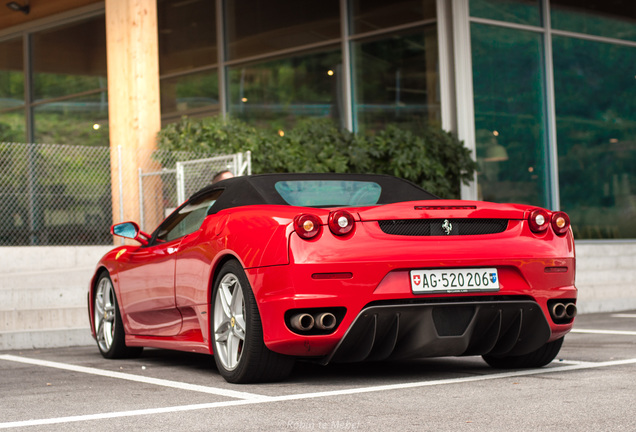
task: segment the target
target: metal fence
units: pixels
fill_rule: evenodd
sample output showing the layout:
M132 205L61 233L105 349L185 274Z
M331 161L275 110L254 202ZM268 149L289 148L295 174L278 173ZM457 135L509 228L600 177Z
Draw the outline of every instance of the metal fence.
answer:
M113 243L108 228L112 220L111 202L110 157L108 148L100 147L36 144L0 143L0 245L51 245L106 244Z
M210 184L215 174L219 172L229 170L236 176L240 175L251 174L251 152L200 158L203 155L183 152L164 152L158 151L154 153L153 158L161 163L164 168L160 171L143 173L139 168L140 225L143 230L152 230L156 224L154 220L148 220L145 208L150 204L158 201L149 195L160 194L160 200L163 204L163 218L167 215L196 191Z
M0 147L0 246L59 245L108 245L114 243L109 231L109 226L113 223L110 148L106 147L11 143L1 142ZM155 173L140 173L139 179L124 179L118 187L138 187L141 197L148 190L160 191L164 212L175 207L194 191L209 183L214 172L228 168L236 174L250 173L249 155L233 155L221 157L180 152L165 152L152 155L165 169ZM197 162L191 161L203 157L205 161ZM179 169L183 180L177 181ZM155 182L154 188L148 189L150 182Z

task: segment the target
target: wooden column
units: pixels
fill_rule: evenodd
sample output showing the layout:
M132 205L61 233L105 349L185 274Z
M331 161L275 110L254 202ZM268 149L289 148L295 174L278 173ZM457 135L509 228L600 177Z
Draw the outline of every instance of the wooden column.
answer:
M152 230L162 218L161 197L161 184L155 186L154 193L144 191L144 216L145 221L140 221L140 209L138 173L139 168L146 172L159 170L158 164L150 158L156 146L156 135L161 126L160 109L158 53L157 10L156 0L105 0L108 74L109 123L110 135L113 221L118 222L122 219L120 208L120 178L122 179L123 203L123 221L131 220L141 222L146 230ZM121 167L119 154L121 148Z

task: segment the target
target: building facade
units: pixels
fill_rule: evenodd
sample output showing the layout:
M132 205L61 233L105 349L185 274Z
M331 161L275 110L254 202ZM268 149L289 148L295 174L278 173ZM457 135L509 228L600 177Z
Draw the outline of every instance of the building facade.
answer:
M473 183L462 188L462 198L529 203L569 213L577 240L632 241L636 235L636 2L624 0L245 0L141 0L133 2L114 0L21 0L0 9L0 141L93 145L130 149L129 158L111 158L111 165L134 174L139 166L153 168L149 157L158 128L183 116L229 115L262 126L284 129L303 117L327 117L348 130L366 133L392 122L407 128L430 122L456 133L472 151L480 166ZM113 189L113 213L118 214L119 191ZM124 218L136 219L134 210Z

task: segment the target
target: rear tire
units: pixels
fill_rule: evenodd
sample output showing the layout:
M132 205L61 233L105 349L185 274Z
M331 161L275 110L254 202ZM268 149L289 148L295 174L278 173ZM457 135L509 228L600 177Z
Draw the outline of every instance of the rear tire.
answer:
M545 366L551 362L558 354L565 338L561 338L545 344L536 350L527 354L519 356L498 356L484 355L483 358L491 367L502 369L527 368L533 368Z
M264 344L261 320L255 298L244 271L238 262L230 261L224 264L215 280L212 298L213 312L210 324L215 362L220 373L226 381L233 383L269 382L285 379L290 374L295 362L294 358L276 353L268 349Z
M131 358L139 356L143 350L143 347L127 347L125 343L125 332L112 282L107 272L103 272L100 276L95 289L93 315L93 319L97 342L98 347L103 357L111 359L122 358Z

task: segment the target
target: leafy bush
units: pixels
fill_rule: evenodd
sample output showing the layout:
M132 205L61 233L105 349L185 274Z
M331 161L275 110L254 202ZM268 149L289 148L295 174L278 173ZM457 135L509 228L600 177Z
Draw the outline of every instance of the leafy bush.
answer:
M293 129L280 133L255 128L239 120L233 119L223 120L217 117L201 119L183 117L180 122L169 124L161 130L158 136L158 149L164 151L186 151L204 154L227 154L251 150L253 173L280 172L341 172L389 174L409 180L442 197L455 198L459 196L460 181L468 182L472 177L477 165L470 157L470 152L451 134L433 126L426 126L416 133L402 129L396 125L389 125L385 129L368 136L341 130L330 120L312 118L299 120Z

